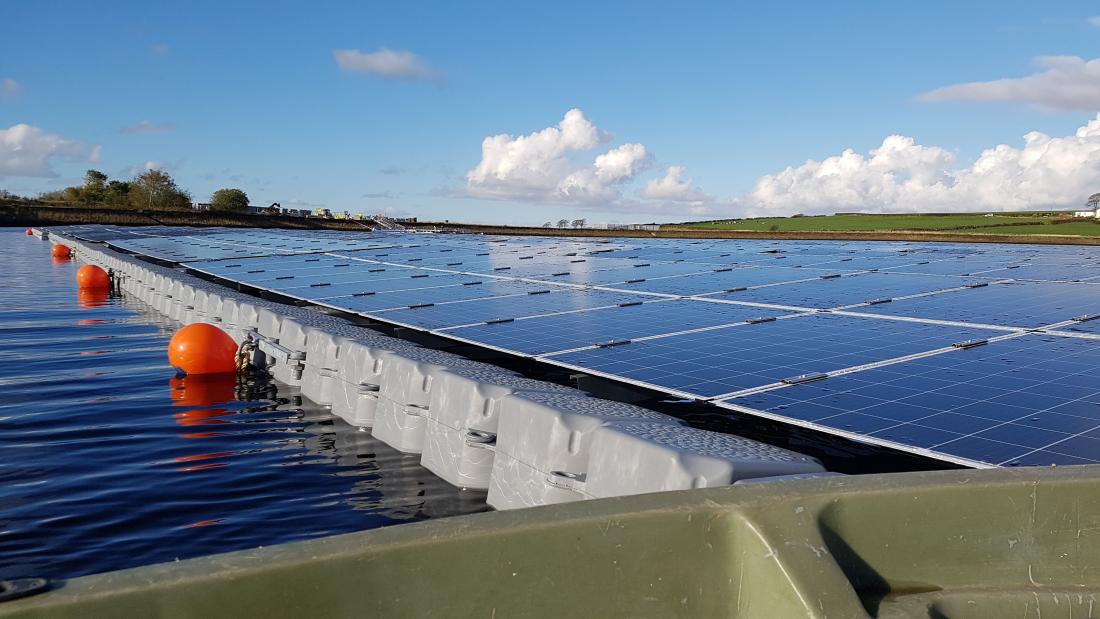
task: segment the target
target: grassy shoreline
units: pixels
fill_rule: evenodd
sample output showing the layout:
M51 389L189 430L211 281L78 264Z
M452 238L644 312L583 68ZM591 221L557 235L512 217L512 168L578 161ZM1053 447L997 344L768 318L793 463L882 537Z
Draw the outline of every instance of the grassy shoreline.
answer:
M1100 236L1100 220L1074 217L1064 212L1038 212L911 214L842 214L823 216L798 216L782 218L765 218L718 220L677 224L677 228L683 227L722 230L789 232L795 231L914 232L1048 235L1071 236Z
M633 238L644 237L722 239L905 241L1028 244L1100 245L1100 222L1036 223L1030 215L1009 215L1004 218L1020 219L1014 222L990 221L988 226L964 226L918 229L824 229L804 224L810 219L814 225L833 218L856 217L873 223L873 218L919 218L923 220L957 217L983 217L979 215L938 215L902 216L838 215L828 217L784 218L788 222L797 222L802 229L759 230L709 225L724 222L705 222L664 226L658 231L579 229L567 229L440 222L420 222L409 227L413 230L527 236L612 237ZM39 226L85 224L108 224L128 226L157 225L247 227L302 229L366 230L371 228L365 222L262 215L184 211L139 211L77 206L62 206L29 202L0 202L0 226ZM744 220L758 223L754 228L772 220Z

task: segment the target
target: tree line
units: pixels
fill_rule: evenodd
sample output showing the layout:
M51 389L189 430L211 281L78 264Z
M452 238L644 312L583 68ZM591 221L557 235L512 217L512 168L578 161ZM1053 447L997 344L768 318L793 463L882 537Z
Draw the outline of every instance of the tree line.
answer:
M90 169L85 173L82 185L67 187L61 190L40 194L39 199L45 201L57 201L99 206L128 207L143 210L188 210L193 208L191 193L179 187L171 175L159 170L149 170L129 180L113 180L99 170ZM209 204L209 211L245 211L249 205L249 198L245 192L237 188L225 188L215 191Z
M557 222L557 227L562 229L570 227L577 229L578 228L583 228L588 224L585 218L570 221L566 219L562 219ZM542 228L552 228L554 223L549 221L542 224Z

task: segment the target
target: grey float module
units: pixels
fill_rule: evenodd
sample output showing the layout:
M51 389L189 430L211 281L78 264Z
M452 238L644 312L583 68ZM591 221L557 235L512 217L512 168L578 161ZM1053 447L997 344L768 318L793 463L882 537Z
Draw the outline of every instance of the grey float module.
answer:
M332 411L352 425L364 428L373 427L379 404L379 393L383 379L382 374L382 355L393 351L413 350L414 346L403 341L378 335L367 339L346 339L342 340L337 360L337 374L334 380L335 387Z
M673 427L662 423L643 422L628 424L609 424L595 429L591 439L591 456L584 484L578 490L588 498L598 498L655 492L683 488L702 488L729 485L744 479L819 473L825 470L816 459L744 438L688 428Z
M704 478L707 485L730 483L741 477L775 475L821 469L811 458L776 458L778 450L743 438L725 442L722 435L683 427L676 419L638 407L595 398L573 388L523 377L505 368L422 347L357 326L344 319L314 309L281 304L229 289L174 268L152 264L55 230L50 238L70 245L79 259L112 269L120 288L176 321L215 323L238 342L252 341L257 347L250 361L283 383L300 386L304 396L332 407L333 413L373 434L398 450L422 454L422 464L455 486L488 491L488 502L501 510L602 496L694 487ZM629 473L609 471L620 447L604 447L599 432L625 428L631 423L664 429L653 434L654 445L631 451L636 473L652 479L631 479ZM597 494L584 489L585 479L593 479ZM644 435L631 435L645 443Z
M488 494L488 503L499 510L586 499L580 485L587 476L592 454L592 437L596 430L607 425L645 422L665 424L683 429L677 419L641 407L583 396L539 391L525 391L507 395L502 400L495 449L495 455Z
M499 374L511 374L508 370L440 351L420 349L397 352L384 352L379 357L382 379L380 386L378 408L371 434L402 452L421 453L423 446L425 418L436 377L440 372L459 370L479 372L482 376L493 376Z
M437 384L430 398L430 404L425 414L424 441L421 463L432 472L459 487L483 490L488 490L495 456L500 417L506 396L531 392L555 393L586 397L583 392L569 387L498 372L490 375L460 371L443 371L436 375Z

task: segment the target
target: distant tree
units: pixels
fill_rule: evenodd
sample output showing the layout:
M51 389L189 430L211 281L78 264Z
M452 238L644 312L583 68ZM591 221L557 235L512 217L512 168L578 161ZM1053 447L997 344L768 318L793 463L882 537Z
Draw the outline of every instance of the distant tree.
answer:
M130 183L125 181L110 181L107 186L105 193L105 201L110 204L119 206L129 204L129 199Z
M84 197L83 190L79 187L68 187L61 191L61 200L68 202L76 202L83 201Z
M544 228L552 228L553 226L552 222L548 222L550 221L546 222L541 226Z
M108 176L101 171L90 169L85 174L81 186L72 186L59 190L41 193L38 199L46 201L79 202L91 205L98 205L107 204L117 206L124 206L129 204L129 198L130 182L109 180Z
M571 224L573 228L583 228L586 224L586 220L582 218L583 219L577 219L572 221Z
M1096 209L1100 204L1100 193L1095 193L1088 197L1086 202L1086 206L1091 209Z
M109 177L104 173L100 171L92 169L86 171L84 178L84 186L86 189L101 190L105 189Z
M135 208L158 210L176 210L189 209L191 205L191 197L189 193L180 189L175 182L168 174L158 170L149 170L131 180L128 196L130 202Z
M245 192L237 188L223 188L214 192L212 196L210 210L215 211L242 212L248 209L249 203L249 199ZM272 205L272 208L277 209L276 205Z
M71 188L76 190L73 194L76 200L89 204L100 203L104 201L108 178L107 175L98 170L88 169L84 177L84 181L82 186L78 188Z
M560 228L565 228L569 225L570 221L566 219L562 219L557 222L557 227Z

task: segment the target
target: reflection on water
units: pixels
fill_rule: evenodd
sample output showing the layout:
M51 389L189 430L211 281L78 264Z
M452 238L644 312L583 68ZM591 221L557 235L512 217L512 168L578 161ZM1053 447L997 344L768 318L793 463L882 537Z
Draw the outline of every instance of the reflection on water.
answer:
M4 294L0 296L0 452L0 577L37 576L60 578L431 518L486 510L483 494L461 492L419 467L417 456L402 455L301 397L295 388L259 382L238 387L234 378L175 377L163 351L176 325L130 297L77 292L73 279L79 263L50 261L49 244L0 228L0 238L13 252Z
M78 304L81 308L90 309L101 307L107 303L110 294L108 290L103 288L97 288L93 289L77 289L77 300ZM90 325L95 323L86 323Z

